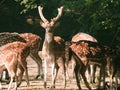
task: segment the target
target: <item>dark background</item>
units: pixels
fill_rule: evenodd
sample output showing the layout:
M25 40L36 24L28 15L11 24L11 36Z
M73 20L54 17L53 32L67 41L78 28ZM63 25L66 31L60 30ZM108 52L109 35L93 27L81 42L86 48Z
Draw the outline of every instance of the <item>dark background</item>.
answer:
M45 17L49 20L57 15L57 8L62 5L64 6L64 9L63 14L59 21L60 22L60 26L58 26L54 32L55 35L59 35L60 36L66 40L71 40L72 36L79 32L84 32L89 34L95 37L100 43L105 44L111 44L115 45L120 43L120 14L119 10L120 2L119 0L115 0L112 2L109 0L104 1L104 0L98 1L100 0L87 0L92 2L85 2L85 0L60 0L48 0L50 1L44 0L32 0L34 1L30 7L30 8L26 9L25 5L29 5L30 2L25 3L25 1L22 5L19 3L26 0L21 0L21 2L18 0L18 2L15 2L15 0L1 0L0 3L0 32L16 32L20 33L29 32L34 33L40 36L44 39L44 35L45 31L44 30L39 24L40 19L38 13L37 8L32 8L31 9L32 5L42 5L44 8L43 12L44 12ZM19 13L24 10L26 10L26 12L21 14ZM27 21L28 19L32 21Z

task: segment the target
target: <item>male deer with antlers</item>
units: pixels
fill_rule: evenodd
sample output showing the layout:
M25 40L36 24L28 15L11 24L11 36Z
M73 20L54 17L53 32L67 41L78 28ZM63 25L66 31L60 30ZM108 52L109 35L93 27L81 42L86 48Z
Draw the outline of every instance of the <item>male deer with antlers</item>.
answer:
M47 67L48 67L47 63L49 62L50 66L51 64L52 69L51 74L52 72L52 83L51 88L55 88L55 80L58 72L59 66L57 62L57 60L62 60L64 70L65 72L65 66L64 62L65 62L63 58L64 58L64 45L63 45L57 41L60 41L58 40L54 40L54 36L53 32L58 23L57 22L60 17L61 17L63 8L62 5L59 9L58 7L58 14L55 18L51 19L50 23L45 17L44 17L42 12L43 8L44 7L39 6L38 9L40 17L42 21L40 22L41 26L45 29L46 33L45 31L45 39L43 45L42 52L42 56L44 60L44 69L45 67L44 72L44 88L46 88L47 84L47 75L46 77L47 73ZM66 81L66 78L65 79ZM65 84L66 86L66 83Z
M10 90L12 86L12 85L14 78L16 82L15 85L14 90L17 90L17 86L18 86L20 85L22 80L23 75L24 71L26 76L27 85L29 85L28 74L27 68L27 64L26 59L30 52L30 48L29 47L26 43L20 42L11 42L13 43L9 43L5 45L0 48L0 72L1 72L6 68L8 70L10 77L11 75L11 80L9 85L8 90ZM19 82L18 84L18 80L19 78ZM18 70L19 68L19 72Z

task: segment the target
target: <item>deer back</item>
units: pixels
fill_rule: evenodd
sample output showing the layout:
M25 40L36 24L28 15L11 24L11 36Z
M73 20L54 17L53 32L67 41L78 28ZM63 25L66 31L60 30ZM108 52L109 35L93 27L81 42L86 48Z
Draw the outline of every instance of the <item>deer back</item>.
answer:
M31 52L35 52L42 48L42 41L41 37L35 34L29 33L21 33L23 34L19 34L21 38L22 37L25 41L26 39L27 44L30 46L31 50Z
M69 47L79 56L82 57L86 57L93 58L91 57L101 58L99 57L104 56L105 50L102 46L97 43L89 41L81 40L81 41L74 43Z
M74 42L78 42L80 40L85 40L93 42L97 42L97 40L92 36L86 33L80 32L78 33L77 34L73 36L71 41Z
M30 52L30 48L27 44L22 42L17 41L15 42L9 43L3 46L1 46L0 51L5 50L11 50L11 52L13 51L24 54L21 56L24 57L28 56L28 55Z
M0 43L1 41L0 46L2 46L12 42L17 41L25 42L26 44L26 42L23 38L18 35L20 34L15 33L3 32L5 33L0 33Z
M18 42L12 42L7 44L3 46L1 46L0 51L0 69L1 73L4 68L5 70L5 66L7 68L8 66L12 66L15 65L13 66L17 66L15 64L19 64L16 62L25 62L24 59L25 61L30 52L30 49L26 43L20 42L16 41ZM14 64L13 65L12 65L10 64ZM16 68L18 67L14 67Z

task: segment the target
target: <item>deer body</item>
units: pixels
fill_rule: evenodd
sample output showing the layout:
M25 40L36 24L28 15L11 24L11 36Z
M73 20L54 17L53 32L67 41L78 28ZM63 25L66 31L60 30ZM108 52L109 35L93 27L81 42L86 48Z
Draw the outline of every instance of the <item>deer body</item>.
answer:
M79 42L80 40L84 40L93 42L97 43L98 41L92 36L86 33L80 32L76 34L72 37L71 43L72 42ZM95 82L95 74L96 70L94 69L96 69L96 65L95 64L91 64L87 66L89 68L87 69L88 73L86 73L87 79L90 79L90 82ZM71 62L74 64L74 61ZM73 64L73 66L74 66L74 65ZM88 74L89 74L89 75L88 76Z
M62 38L61 41L59 42L57 40L55 41L53 37L53 35L51 39L51 34L50 33L46 33L45 35L45 39L43 45L42 52L42 56L44 60L44 68L45 66L44 70L45 68L44 75L44 87L46 87L47 75L46 77L47 73L47 69L48 63L51 65L52 69L51 74L52 72L52 86L50 87L55 87L54 83L55 85L55 79L56 79L59 67L58 62L61 61L62 61L63 65L62 67L64 70L65 73L65 66L64 61L65 63L64 56L64 52L65 54L64 49L64 45L60 43L61 42L62 42ZM60 61L57 61L58 60Z
M109 86L108 84L109 88L108 86L109 90L116 90L118 86L118 79L120 79L119 72L120 74L120 66L119 68L120 62L120 47L118 46L114 46L110 47L112 46L107 46L106 50L107 50L106 56L107 58L107 63L106 70L108 73L109 78L110 78L108 82L109 82ZM114 80L114 84L113 82Z
M81 88L79 84L80 83L78 79L78 75L79 73L81 74L86 85L89 90L91 90L91 87L89 85L85 76L85 72L88 65L89 64L99 64L100 66L100 76L98 85L98 89L100 86L101 76L103 73L103 83L105 83L105 78L104 74L105 72L106 60L104 47L102 47L98 44L94 42L82 40L76 43L73 43L70 47L74 55L73 55L75 59L75 62L77 62L75 68L75 73L77 81L77 84L80 90Z
M30 57L37 63L38 67L38 73L36 77L36 79L41 75L43 75L42 71L43 73L42 66L42 61L38 54L38 52L42 45L41 46L42 41L40 37L41 36L35 35L37 34L27 33L22 33L20 34L16 33L2 32L4 33L0 33L0 43L1 41L0 46L2 46L9 43L13 42L18 41L22 42L27 43L28 46L30 46Z
M42 43L42 39L40 38L41 37L35 34L29 33L23 33L18 35L21 35L19 36L23 38L30 47L30 57L37 63L38 69L38 75L36 76L36 80L41 74L41 78L43 74L42 64L42 60L40 56L39 57L38 52L42 46L41 43Z
M58 14L55 18L51 19L50 23L45 17L44 18L42 11L43 9L40 5L38 8L39 14L41 18L42 21L40 22L41 26L45 29L45 39L43 45L42 51L42 55L44 62L44 86L46 89L47 83L47 70L48 64L47 64L48 62L51 66L52 71L51 69L52 81L51 88L54 88L55 86L55 79L56 79L59 68L59 66L57 62L57 60L61 60L63 64L62 65L64 69L65 72L64 57L64 49L63 44L60 43L59 40L63 40L61 39L58 40L58 38L54 39L54 33L53 35L54 29L58 24L57 25L57 20L61 17L62 13L62 11L63 7L58 8ZM67 78L63 79L66 80L66 79Z
M15 77L16 80L16 83L14 89L17 90L17 86L18 86L20 85L22 80L23 75L24 71L26 76L27 85L29 85L28 74L27 68L27 64L26 59L30 52L30 48L29 47L26 43L20 42L14 42L7 44L1 47L0 50L0 58L1 56L0 60L2 68L0 66L0 69L1 71L6 68L8 70L9 74L11 77L11 79L8 89L9 90L11 89L11 86ZM18 75L17 74L17 73L18 67L20 71ZM18 84L18 79L17 79L19 76L19 82Z
M47 79L47 75L46 77L47 73L47 64L48 66L47 62L49 61L50 65L51 63L52 69L52 83L53 85L54 76L53 72L54 73L53 69L54 71L55 63L56 63L54 53L55 55L54 49L54 45L53 36L50 32L50 35L47 31L46 33L45 36L44 44L43 42L42 54L44 61L44 68L45 66L44 75L44 86L46 89L46 85L47 81L46 83ZM51 54L51 52L52 52L52 53Z

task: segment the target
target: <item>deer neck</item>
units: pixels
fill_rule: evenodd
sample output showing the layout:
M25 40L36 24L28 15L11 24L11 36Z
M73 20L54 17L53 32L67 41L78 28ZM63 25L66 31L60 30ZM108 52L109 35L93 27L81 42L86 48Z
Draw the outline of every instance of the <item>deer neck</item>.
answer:
M49 45L50 44L54 42L54 36L52 32L46 32L45 35L45 43L46 41Z
M54 36L52 32L46 32L45 35L45 37L43 45L43 50L48 52L53 50L54 46Z

